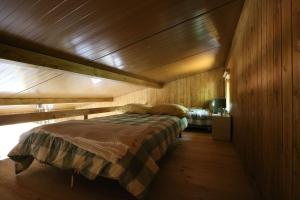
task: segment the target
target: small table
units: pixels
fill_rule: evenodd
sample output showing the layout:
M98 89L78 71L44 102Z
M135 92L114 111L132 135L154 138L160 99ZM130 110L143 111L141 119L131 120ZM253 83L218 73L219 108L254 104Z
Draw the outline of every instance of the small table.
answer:
M229 115L222 115L224 116L218 115L212 115L212 135L213 139L218 140L226 141L230 142L231 140L231 116Z

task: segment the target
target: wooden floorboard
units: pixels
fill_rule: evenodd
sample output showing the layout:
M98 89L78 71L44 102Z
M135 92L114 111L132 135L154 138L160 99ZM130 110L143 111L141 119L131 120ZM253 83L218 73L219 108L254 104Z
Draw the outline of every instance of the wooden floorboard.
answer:
M235 199L252 200L257 200L259 197L249 180L239 159L231 143L219 142L212 140L209 134L204 134L194 131L184 133L183 138L176 143L159 163L160 170L151 187L146 199L149 200L171 199L198 200L231 200ZM0 161L0 200L11 200L20 199L24 200L51 199L63 200L70 199L74 200L85 199L123 199L134 199L115 181L100 178L95 181L90 181L80 176L75 176L75 184L73 189L69 189L70 176L70 172L61 170L35 163L30 168L19 175L15 177L13 163L9 160Z

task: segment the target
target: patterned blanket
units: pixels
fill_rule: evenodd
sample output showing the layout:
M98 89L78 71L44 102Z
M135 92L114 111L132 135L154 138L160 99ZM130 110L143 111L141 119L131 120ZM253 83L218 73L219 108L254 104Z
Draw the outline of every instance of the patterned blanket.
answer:
M149 185L152 181L159 168L156 163L164 154L169 146L175 141L177 136L187 127L187 122L186 118L180 119L177 117L164 115L134 114L123 114L91 119L89 120L105 123L139 125L148 125L152 128L153 133L147 136L135 152L128 151L123 158L115 163L109 161L88 151L84 150L73 144L59 137L54 137L48 134L33 132L39 129L32 129L24 141L19 143L9 154L10 159L15 160L15 165L16 173L19 173L26 169L30 166L34 159L61 169L73 169L89 179L94 179L98 176L102 176L113 179L118 180L121 186L122 186L137 198L143 198ZM114 134L110 132L109 134Z

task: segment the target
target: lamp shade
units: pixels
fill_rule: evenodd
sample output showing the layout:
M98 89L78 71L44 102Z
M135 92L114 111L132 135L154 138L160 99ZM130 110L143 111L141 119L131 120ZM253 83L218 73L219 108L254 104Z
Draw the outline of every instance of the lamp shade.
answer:
M221 110L219 109L226 108L226 99L224 98L215 98L217 99L213 99L211 103L212 111L215 115L217 113Z

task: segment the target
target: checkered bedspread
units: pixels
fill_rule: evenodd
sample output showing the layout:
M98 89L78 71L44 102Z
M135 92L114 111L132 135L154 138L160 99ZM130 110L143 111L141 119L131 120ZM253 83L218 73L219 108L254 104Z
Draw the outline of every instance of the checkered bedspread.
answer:
M176 138L187 126L187 121L185 118L181 119L173 116L161 115L122 114L92 119L97 121L111 123L119 123L135 125L144 124L150 125L154 131L144 140L142 144L135 153L128 151L122 159L116 163L112 163L102 158L80 148L60 138L47 134L31 132L24 142L18 144L9 154L10 159L15 160L15 165L16 173L19 173L26 169L30 166L34 159L61 169L73 169L89 179L94 179L98 176L102 176L118 180L121 186L125 188L133 195L138 198L142 198L145 194L149 185L152 181L159 168L156 163L164 154L169 146L174 142Z

